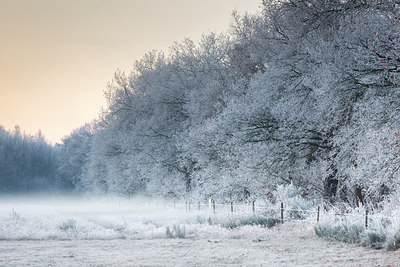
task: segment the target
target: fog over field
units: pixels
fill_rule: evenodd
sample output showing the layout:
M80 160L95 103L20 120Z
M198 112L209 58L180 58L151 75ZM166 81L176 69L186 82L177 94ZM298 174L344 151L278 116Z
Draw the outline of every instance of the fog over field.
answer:
M246 235L246 230L232 232L217 225L242 215L228 213L227 211L214 215L207 205L202 204L201 211L197 210L197 204L192 206L191 212L186 212L185 203L176 203L165 201L161 199L137 198L130 199L118 197L92 197L76 195L36 195L2 197L0 201L0 240L44 240L109 239L146 239L173 238L166 233L168 227L173 231L175 227L181 226L185 238L227 238L235 236L239 238ZM255 228L251 237L255 238L266 229ZM208 221L212 217L213 223Z
M94 197L70 195L3 196L0 201L0 265L32 265L36 266L51 265L61 266L70 265L94 265L99 264L124 266L141 265L161 266L198 265L229 265L233 266L254 265L272 265L276 266L299 265L330 265L352 266L356 263L365 266L396 264L400 256L399 252L376 251L358 246L325 241L314 234L315 217L269 228L264 225L243 225L232 228L232 222L237 223L240 219L253 217L252 212L232 213L227 210L214 213L205 204L200 211L193 207L190 211L186 211L184 203L179 203L167 202L160 199L137 198L131 199L116 197Z
M160 207L156 208L158 201L147 199L129 199L117 197L91 197L80 195L46 195L35 194L27 195L3 197L0 201L0 214L1 218L0 229L0 239L7 240L84 239L103 239L150 238L165 237L165 228L161 229L169 220L171 210L162 211Z

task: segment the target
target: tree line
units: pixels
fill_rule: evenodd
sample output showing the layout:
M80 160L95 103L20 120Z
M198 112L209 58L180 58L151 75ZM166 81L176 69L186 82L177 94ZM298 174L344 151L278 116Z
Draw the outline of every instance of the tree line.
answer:
M400 93L399 88L399 7L395 0L263 0L257 14L240 14L233 12L231 25L223 34L205 33L198 43L188 39L172 45L168 54L153 50L136 62L130 74L118 70L105 91L107 105L99 118L74 131L63 140L58 170L61 179L71 181L79 190L130 195L141 194L194 198L209 198L239 201L272 197L277 185L292 184L300 189L304 197L331 201L362 202L377 202L398 190L400 161L399 146Z
M71 189L72 185L68 180L64 181L60 180L57 171L59 164L58 160L60 149L56 147L49 145L40 131L36 135L32 136L21 133L20 127L16 126L13 131L7 131L0 125L0 193L21 192L43 191L67 188Z

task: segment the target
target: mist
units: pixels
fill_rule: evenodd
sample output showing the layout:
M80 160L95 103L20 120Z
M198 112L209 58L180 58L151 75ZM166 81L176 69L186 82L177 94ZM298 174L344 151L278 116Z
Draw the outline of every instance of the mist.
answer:
M185 208L185 203L156 198L138 197L130 198L114 196L93 196L70 194L59 195L55 194L30 194L18 196L10 195L0 197L0 240L87 240L102 239L106 240L123 239L162 239L171 238L170 234L167 229L172 229L178 225L185 227L185 238L201 236L205 238L228 237L234 234L227 230L221 230L218 224L228 219L233 215L228 212L224 212L214 215L207 205L203 205L200 210L195 210L188 212ZM215 225L207 223L212 215ZM262 229L255 229L254 234L258 233ZM244 231L241 235L246 236Z

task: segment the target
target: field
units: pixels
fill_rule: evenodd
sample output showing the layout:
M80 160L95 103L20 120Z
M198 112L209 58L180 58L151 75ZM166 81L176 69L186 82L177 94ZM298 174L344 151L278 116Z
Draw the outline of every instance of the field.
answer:
M161 266L228 265L301 266L355 266L400 265L400 252L389 252L382 250L373 250L353 245L336 242L329 242L316 237L313 230L314 220L287 223L270 228L259 226L245 225L231 229L226 225L239 218L239 214L220 213L214 214L208 210L187 212L182 208L175 209L161 202L135 199L70 197L47 196L41 197L18 198L14 197L3 198L0 202L0 265L64 266L68 265ZM244 213L242 217L250 216Z

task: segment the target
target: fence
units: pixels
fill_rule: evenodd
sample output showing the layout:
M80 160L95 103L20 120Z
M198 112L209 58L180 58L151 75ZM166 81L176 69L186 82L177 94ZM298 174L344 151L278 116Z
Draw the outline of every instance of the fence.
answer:
M184 210L187 212L202 211L206 211L213 214L221 213L234 214L239 216L255 214L269 216L278 219L282 224L289 221L303 221L305 217L309 219L314 216L313 222L319 223L321 218L329 213L327 213L322 211L319 205L316 209L293 209L285 207L285 203L281 202L278 208L270 205L260 205L253 201L247 204L237 204L233 202L227 203L229 204L218 203L214 200L210 199L208 203L195 202L195 203L187 201L183 203L181 202L165 203L162 205L156 203L157 207L171 207L172 203L174 209ZM353 221L362 221L366 229L367 228L371 219L374 215L370 214L368 209L366 209L363 214L358 214L342 212L334 214L334 221L340 221L349 220Z

